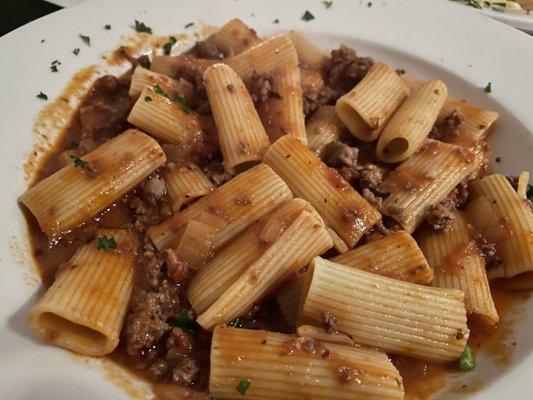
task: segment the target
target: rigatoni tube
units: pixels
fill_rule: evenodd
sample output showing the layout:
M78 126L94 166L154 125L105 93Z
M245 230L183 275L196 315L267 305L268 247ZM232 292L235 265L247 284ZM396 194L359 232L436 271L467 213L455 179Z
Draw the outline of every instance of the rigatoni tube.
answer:
M216 64L207 69L204 74L205 86L218 131L220 146L222 152L224 168L229 172L240 171L261 160L263 154L270 142L249 94L243 82L235 72L228 66L224 64Z
M250 77L254 72L260 75L270 72L276 68L285 65L289 65L298 66L298 57L294 46L290 39L285 34L278 34L252 47L247 49L234 57L225 60L228 65L244 80Z
M314 320L316 324L322 324L322 312L330 312L338 323L338 331L350 335L356 343L379 348L385 351L435 361L451 361L458 358L465 347L469 334L464 298L464 294L460 290L429 287L392 279L338 264L317 257L311 264L307 273L301 303L301 317Z
M303 210L314 211L309 203L301 199L292 199L283 203L275 210L250 225L243 234L219 251L213 259L203 268L196 273L189 283L186 295L197 315L203 312L212 304L241 276L244 271L262 255L267 248L270 233L274 228L274 235L279 234L281 230L285 230L288 224Z
M163 164L166 159L162 149L154 139L137 130L130 129L103 144L96 149L80 158L73 156L70 164L39 182L20 197L19 201L34 214L43 232L50 236L60 235L75 228L88 221L120 198Z
M159 225L150 228L147 233L158 249L177 247L183 228L189 220L197 220L204 214L220 221L220 226L213 240L213 249L217 250L258 219L267 214L283 202L291 198L292 194L286 183L267 165L261 164L247 171L243 172L180 212L175 214Z
M295 216L285 227L274 221L272 226L267 226L263 239L265 250L255 261L251 263L232 285L205 311L197 317L197 321L204 329L211 330L217 325L228 323L234 319L245 314L257 303L281 283L304 266L317 255L321 254L332 247L332 241L320 217L313 211L303 210Z
M383 127L406 98L409 92L407 86L394 70L382 62L378 62L371 69L365 77L349 92L337 100L336 109L338 116L349 130L356 138L368 142L375 140L379 135Z
M418 90L412 92L404 102L386 125L379 137L376 150L376 154L381 161L392 163L400 162L408 158L420 148L434 124L442 108L447 96L447 89L444 83L438 80L430 80L422 85Z
M282 136L287 135L294 137L307 144L307 138L305 126L305 118L303 110L302 89L300 83L300 69L295 65L287 64L276 68L272 73L273 83L273 89L278 96L271 97L267 99L258 106L258 110L261 120L272 143Z
M322 50L317 47L307 39L300 32L296 31L291 31L288 35L290 39L295 46L299 61L303 63L309 68L320 71L322 67L327 60L327 56Z
M520 273L533 270L533 215L528 203L514 189L504 176L499 174L493 174L471 182L474 196L485 196L493 208L502 226L503 235L496 244L503 261L502 265L489 269L488 274L489 278L512 277ZM483 226L481 221L471 221L477 227ZM486 235L491 232L482 232Z
M455 210L448 232L439 232L426 229L418 234L417 239L434 273L433 285L437 287L460 289L465 293L465 303L467 312L477 316L491 326L498 322L498 315L492 297L485 269L485 263L471 234L473 230L469 225L463 213Z
M242 20L235 18L225 24L216 32L212 36L209 40L212 40L216 45L227 57L237 55L248 48L257 44L261 41L254 30L248 27Z
M128 117L128 122L160 140L172 144L179 144L192 145L197 138L201 135L201 126L197 115L192 112L182 103L176 101L159 86L148 86L142 92L132 109Z
M152 86L150 87L158 86L171 96L174 96L178 94L178 82L168 76L151 71L140 66L138 66L132 75L130 84L129 95L134 98L137 98L147 86Z
M336 170L329 168L301 142L289 136L284 136L271 146L265 154L263 161L272 167L275 172L286 182L296 196L309 201L322 217L327 225L336 231L339 235L350 248L354 246L364 233L372 227L380 218L380 214L341 177Z
M341 264L392 278L420 284L427 284L431 282L433 277L433 270L429 267L428 263L421 250L414 239L406 231L398 231L387 237L366 244L358 247L348 252L332 258L331 261Z
M218 398L232 398L278 400L302 400L314 398L327 400L370 399L388 400L404 398L403 386L401 376L385 354L374 350L336 345L290 335L261 330L252 330L221 327L215 329L211 346L211 365L209 387L210 394Z
M308 122L306 128L307 134L308 146L316 155L320 157L323 150L330 142L337 140L340 136L344 128L344 126L336 114L335 107L330 105L325 105L319 107Z
M178 212L182 206L187 204L198 198L207 194L214 189L214 185L209 180L196 165L190 165L186 166L178 166L172 170L169 170L165 175L165 180L167 184L167 189L174 212Z
M425 217L430 208L444 200L448 193L464 179L470 176L479 167L478 156L476 152L464 149L454 145L428 139L420 150L397 167L383 182L380 188L381 193L390 193L389 197L384 200L380 211L384 214L390 216L400 223L407 232L411 233Z
M29 315L29 324L33 331L45 340L59 346L84 355L101 356L112 352L118 344L120 333L133 285L133 270L136 254L136 240L133 235L121 230L100 229L94 241L79 248L71 259L59 268L56 280L43 296L31 309Z

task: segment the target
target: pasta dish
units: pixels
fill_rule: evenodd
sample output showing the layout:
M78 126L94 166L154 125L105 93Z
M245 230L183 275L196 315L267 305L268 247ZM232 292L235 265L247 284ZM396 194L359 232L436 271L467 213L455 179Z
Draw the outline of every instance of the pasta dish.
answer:
M152 56L127 56L133 67L122 76L105 75L97 79L71 119L69 127L44 160L32 185L18 200L29 224L33 253L41 271L44 293L30 309L29 324L34 333L49 343L86 356L107 356L151 382L157 395L168 399L404 399L410 388L406 368L419 365L444 365L452 371L472 371L480 343L474 339L477 329L494 329L502 316L492 295L497 281L509 290L530 289L533 269L533 221L527 171L510 177L492 172L490 147L486 140L498 120L498 113L472 104L451 93L440 79L424 80L341 45L327 54L295 30L264 38L236 18L184 53L173 55L171 40Z

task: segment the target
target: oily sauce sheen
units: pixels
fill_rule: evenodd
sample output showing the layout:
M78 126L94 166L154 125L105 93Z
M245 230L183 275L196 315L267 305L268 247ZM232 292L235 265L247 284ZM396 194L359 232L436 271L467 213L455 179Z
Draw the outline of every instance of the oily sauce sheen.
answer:
M145 236L147 228L158 224L172 215L169 199L155 191L165 169L185 161L195 163L218 186L229 178L223 169L212 117L206 112L202 117L202 132L192 150L185 155L178 146L161 143L169 161L138 186L95 218L77 229L61 237L49 238L41 232L35 219L27 210L23 210L27 221L33 254L45 289L53 283L57 269L71 258L77 248L95 238L97 229L104 227L126 229L136 234L141 245L136 264L134 289L118 347L109 358L154 385L155 392L162 398L209 398L205 391L208 385L209 369L210 334L190 320L185 326L180 322L191 308L183 294L187 279L175 284L167 275L167 266L171 261L157 251ZM118 78L109 75L98 78L72 118L70 124L53 148L44 156L35 175L33 185L65 166L58 157L67 150L80 157L130 127L126 120L135 100L128 95L131 71ZM343 46L333 56L323 74L327 86L304 88L304 108L309 116L321 104L331 104L340 95L353 87L366 73L372 64L372 59L357 57L354 51ZM439 365L398 356L392 359L403 377L407 398L426 399L442 387L450 373L458 371L457 365ZM508 341L511 333L508 326L488 328L472 320L470 341L477 353L485 349L505 366L511 355L502 342ZM232 326L289 332L275 300L270 298L258 305L247 315L232 322ZM361 190L363 179L370 182L380 178L381 170L375 167L362 170L339 169L340 175L332 170L329 177L337 183L336 187L341 191L347 180ZM202 113L207 100L196 70L184 70L181 74L193 84L194 97L188 101L196 111ZM524 297L493 287L493 295L501 319ZM283 229L283 220L278 226L271 226L262 233L266 240L279 234ZM356 69L344 74L341 69L335 67L340 61L353 64ZM418 178L407 176L397 176L399 186L404 186L408 180L418 186ZM201 46L190 54L209 59L213 54L201 54L209 50ZM129 58L135 66L139 64L149 67L149 60ZM266 90L264 86L258 89L263 95ZM361 180L352 182L357 173ZM336 154L326 155L335 160ZM306 91L321 91L313 94Z

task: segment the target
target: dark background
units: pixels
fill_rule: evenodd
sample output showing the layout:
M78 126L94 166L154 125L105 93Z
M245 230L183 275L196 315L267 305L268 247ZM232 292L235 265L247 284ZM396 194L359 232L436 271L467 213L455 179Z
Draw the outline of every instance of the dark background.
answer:
M39 0L0 0L0 37L11 31L31 21L63 8L47 2Z

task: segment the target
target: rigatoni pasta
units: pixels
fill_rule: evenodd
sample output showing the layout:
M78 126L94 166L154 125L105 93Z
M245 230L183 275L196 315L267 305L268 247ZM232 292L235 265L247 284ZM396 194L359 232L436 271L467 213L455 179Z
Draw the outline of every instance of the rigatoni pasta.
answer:
M131 129L110 140L81 158L73 156L72 163L36 184L20 197L19 201L34 214L43 232L51 237L60 235L83 224L120 198L165 162L165 155L156 141L138 130Z
M232 56L238 54L247 49L257 44L261 41L254 30L248 27L242 20L236 18L229 21L225 24L215 33L214 33L210 39L215 43L218 48L228 56Z
M528 203L516 192L504 176L499 174L493 174L474 181L472 185L476 196L485 196L491 205L502 226L503 235L496 244L503 260L501 265L493 268L488 271L489 278L512 277L520 273L533 270L533 215ZM483 222L478 220L472 220L473 226L483 228Z
M392 115L405 100L409 92L402 79L386 64L378 62L358 85L349 92L337 100L336 109L338 116L351 133L360 140L369 142L376 139L385 125Z
M411 233L425 217L430 207L436 205L442 201L455 186L475 172L479 166L477 159L477 154L473 151L464 150L454 145L432 140L427 140L423 147L411 157L399 165L383 182L379 192L391 194L388 198L384 200L380 211L398 221L406 231Z
M173 211L177 212L185 205L200 197L201 197L209 193L214 189L214 185L209 180L195 164L187 165L177 166L165 174L165 181L166 179L168 193L172 204Z
M435 122L442 108L447 96L447 89L444 83L438 80L430 80L422 85L418 90L412 92L409 96L387 123L380 135L377 143L376 152L379 159L385 162L394 163L403 161L416 152L422 145Z
M271 399L279 400L317 398L330 400L345 399L403 399L404 394L401 376L386 355L374 350L336 345L269 331L240 329L221 327L214 330L211 356L210 393L214 396L222 398ZM314 351L305 350L313 346ZM238 389L246 386L246 390Z
M189 111L183 104L175 101L157 85L146 87L137 100L128 117L128 122L136 126L156 138L168 143L192 145L197 138L201 133L201 128L199 120L197 116Z
M343 125L336 113L334 106L325 105L318 108L307 124L306 128L307 134L308 146L319 158L324 148L331 142L338 139L343 130Z
M326 61L327 61L327 57L325 53L308 40L302 34L297 31L291 31L288 36L294 45L299 59L306 67L316 70L320 70L323 66Z
M460 289L465 293L465 304L467 312L477 316L490 325L495 325L499 318L491 294L483 258L472 235L472 230L462 212L457 211L453 213L453 220L447 232L432 232L425 230L418 235L418 241L434 273L433 285L438 287Z
M222 221L223 225L217 232L213 241L213 249L217 250L259 218L273 210L284 201L292 197L292 193L284 181L267 165L261 164L237 176L187 208L169 218L160 224L149 229L148 234L158 249L162 249L174 247L178 244L183 228L188 221L199 218L202 214L207 213Z
M380 218L380 214L363 198L334 170L329 168L304 145L292 137L284 136L271 146L265 154L263 161L272 167L287 183L296 196L306 199L313 205L325 221L326 225L334 229L349 247L353 247L365 232L371 228Z
M139 66L133 72L129 91L129 95L134 98L140 96L144 89L149 86L151 87L158 86L170 95L174 96L178 94L178 82L166 75L154 72Z
M332 247L331 239L320 217L313 211L303 210L295 216L284 229L275 220L274 231L268 231L263 240L266 249L257 260L251 263L237 280L206 310L198 316L197 321L204 329L211 330L217 325L227 323L249 311L253 305L259 301L270 291L304 266L315 257Z
M382 239L376 240L354 249L346 253L332 258L331 261L344 265L396 279L421 284L427 284L431 282L433 277L433 270L429 267L428 263L421 250L414 239L406 231L399 231Z
M300 308L302 317L312 319L317 324L321 324L323 312L331 312L339 323L339 331L348 334L358 343L391 352L434 361L452 361L460 356L465 347L469 334L463 293L455 289L445 289L428 287L385 277L338 264L317 257L310 265L302 295Z
M206 89L215 121L218 129L220 145L224 160L224 167L229 172L240 171L261 160L264 152L270 143L267 135L254 106L251 98L243 82L231 68L223 64L217 64L205 70L204 77Z
M72 258L60 267L57 278L54 283L31 309L29 315L29 324L33 331L45 340L54 344L84 355L101 356L112 352L118 344L120 333L133 285L133 271L136 253L135 236L121 230L100 229L94 241L79 248Z

